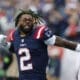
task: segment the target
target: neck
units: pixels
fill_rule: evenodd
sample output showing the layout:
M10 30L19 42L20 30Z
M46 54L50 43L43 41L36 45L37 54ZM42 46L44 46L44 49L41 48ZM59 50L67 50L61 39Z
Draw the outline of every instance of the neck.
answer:
M20 34L21 37L25 37L27 35L21 31Z

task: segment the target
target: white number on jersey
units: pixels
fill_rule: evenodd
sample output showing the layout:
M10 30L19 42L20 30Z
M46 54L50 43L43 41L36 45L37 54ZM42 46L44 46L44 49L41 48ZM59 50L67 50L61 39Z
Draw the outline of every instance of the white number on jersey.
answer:
M29 49L25 48L20 48L18 53L20 54L18 55L23 55L21 54L25 53L25 56L21 56L20 59L20 67L21 71L29 70L33 69L32 63L27 63L29 64L24 65L24 61L28 61L32 59L31 58L30 54Z

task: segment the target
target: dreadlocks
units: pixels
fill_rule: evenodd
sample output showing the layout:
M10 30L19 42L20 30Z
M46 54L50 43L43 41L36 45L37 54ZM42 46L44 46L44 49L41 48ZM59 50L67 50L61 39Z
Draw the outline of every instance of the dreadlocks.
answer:
M15 25L16 27L18 23L20 18L23 14L28 14L32 16L35 20L35 23L40 23L41 19L41 16L38 14L37 14L31 10L24 10L20 9L21 11L22 12L18 14L15 20Z

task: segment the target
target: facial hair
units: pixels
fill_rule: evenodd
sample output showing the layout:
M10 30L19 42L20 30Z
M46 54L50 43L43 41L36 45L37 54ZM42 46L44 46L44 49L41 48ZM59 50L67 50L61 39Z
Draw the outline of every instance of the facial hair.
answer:
M28 28L20 26L19 29L20 31L26 34L32 31L33 27L32 25L30 28Z

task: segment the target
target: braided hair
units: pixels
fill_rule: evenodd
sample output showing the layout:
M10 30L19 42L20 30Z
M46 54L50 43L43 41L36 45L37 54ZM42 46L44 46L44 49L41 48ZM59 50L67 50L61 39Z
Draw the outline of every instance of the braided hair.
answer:
M44 22L43 21L40 15L31 10L24 10L20 9L21 11L17 16L15 20L15 26L17 26L19 21L20 17L25 14L29 14L30 15L34 18L35 22L34 24L38 24L36 23L40 24L40 22Z

